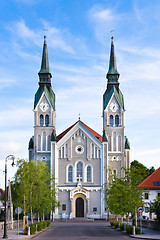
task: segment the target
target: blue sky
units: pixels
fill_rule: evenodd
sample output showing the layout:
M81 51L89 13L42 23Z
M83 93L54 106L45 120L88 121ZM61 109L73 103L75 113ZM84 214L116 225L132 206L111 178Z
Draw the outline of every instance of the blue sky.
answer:
M151 1L147 0L136 1L120 0L80 0L9 0L0 2L0 73L0 161L0 175L3 179L4 160L7 155L13 154L18 158L28 158L28 142L33 133L33 103L34 95L38 87L38 72L40 68L44 33L43 29L47 29L47 40L50 68L52 75L52 86L56 96L56 124L57 134L75 122L81 113L81 120L101 134L102 130L102 97L106 87L106 73L108 69L110 47L112 32L114 36L117 65L120 76L120 88L124 95L126 112L125 117L126 126L125 132L131 142L131 161L136 159L148 167L153 166L157 169L160 165L160 129L159 125L160 111L160 1L156 0ZM16 170L11 168L8 161L9 177L10 179ZM0 185L3 186L3 180Z

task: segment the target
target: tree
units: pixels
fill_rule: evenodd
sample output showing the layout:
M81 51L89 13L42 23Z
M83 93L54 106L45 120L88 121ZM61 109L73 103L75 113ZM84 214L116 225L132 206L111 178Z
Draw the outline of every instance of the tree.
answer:
M137 160L133 160L135 161L131 162L130 169L131 173L132 183L133 181L135 185L137 185L141 182L147 177L155 171L154 167L152 166L150 169L146 167L141 163L140 164Z
M152 204L151 202L151 211L153 212L157 215L157 219L160 224L160 197L157 196L156 200L155 198Z
M125 176L126 177L120 178L112 174L110 170L108 171L109 177L109 181L108 186L106 192L106 196L105 198L109 209L117 215L121 215L122 217L125 215L129 216L129 213L134 214L136 206L141 205L142 203L142 191L139 191L136 186L135 181L132 181L132 175L130 170L124 168Z
M44 214L48 214L53 208L53 204L54 202L54 207L58 205L58 203L56 199L56 194L54 178L53 177L48 166L46 166L46 163L41 161L36 162L32 161L19 160L18 165L18 169L15 175L14 181L12 185L13 198L13 202L15 206L21 206L24 211L25 216L26 212L30 212L31 216L31 220L33 223L33 214L38 214L38 220L40 216L44 216Z

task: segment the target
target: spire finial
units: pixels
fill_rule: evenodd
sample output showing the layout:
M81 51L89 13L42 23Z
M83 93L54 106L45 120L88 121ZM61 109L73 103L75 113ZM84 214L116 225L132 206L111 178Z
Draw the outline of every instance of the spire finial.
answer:
M79 114L79 118L78 118L80 122L80 112Z

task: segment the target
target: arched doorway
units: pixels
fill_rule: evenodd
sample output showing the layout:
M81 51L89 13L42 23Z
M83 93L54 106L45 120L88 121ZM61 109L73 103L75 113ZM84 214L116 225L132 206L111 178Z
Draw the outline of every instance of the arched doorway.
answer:
M76 217L84 217L84 202L83 198L79 197L76 199Z

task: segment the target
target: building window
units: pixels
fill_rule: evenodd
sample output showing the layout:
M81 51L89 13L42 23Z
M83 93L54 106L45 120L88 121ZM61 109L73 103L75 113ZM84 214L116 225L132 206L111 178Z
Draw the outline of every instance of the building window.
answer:
M46 132L43 132L43 140L42 147L42 151L46 151Z
M73 182L73 168L74 167L70 166L68 168L68 182Z
M97 207L93 207L93 212L97 212Z
M62 211L66 211L66 204L62 204Z
M95 147L95 157L97 160L97 147Z
M38 135L38 151L41 151L41 137L42 136Z
M82 177L82 178L80 178L80 182L81 180L82 182L83 174L83 166L82 162L78 162L77 167L77 179L79 182L78 177L81 177Z
M102 151L98 150L98 157L100 160L101 156L101 152Z
M66 142L66 158L68 158L68 144Z
M59 150L59 158L61 158L61 150Z
M91 173L92 175L91 170L92 172L91 166L88 166L87 169L87 182L91 182Z
M108 136L108 151L111 151L111 140L112 142L111 136Z
M113 126L113 115L110 115L110 126L114 127Z
M49 126L49 115L46 115L45 118L45 126Z
M118 136L118 151L122 151L121 150L122 143L121 138L122 140L121 136Z
M117 114L115 117L115 126L118 127L119 125L119 116Z
M62 158L64 158L64 147L62 147Z
M116 132L113 132L113 151L116 151L117 148L116 143Z
M116 176L117 172L116 174L116 170L113 170L113 175Z
M92 158L94 158L94 144L92 142Z
M47 141L47 151L51 151L51 136L49 134Z
M146 200L149 199L149 193L145 193L145 198Z
M44 124L44 116L42 115L40 115L40 126L43 126Z

